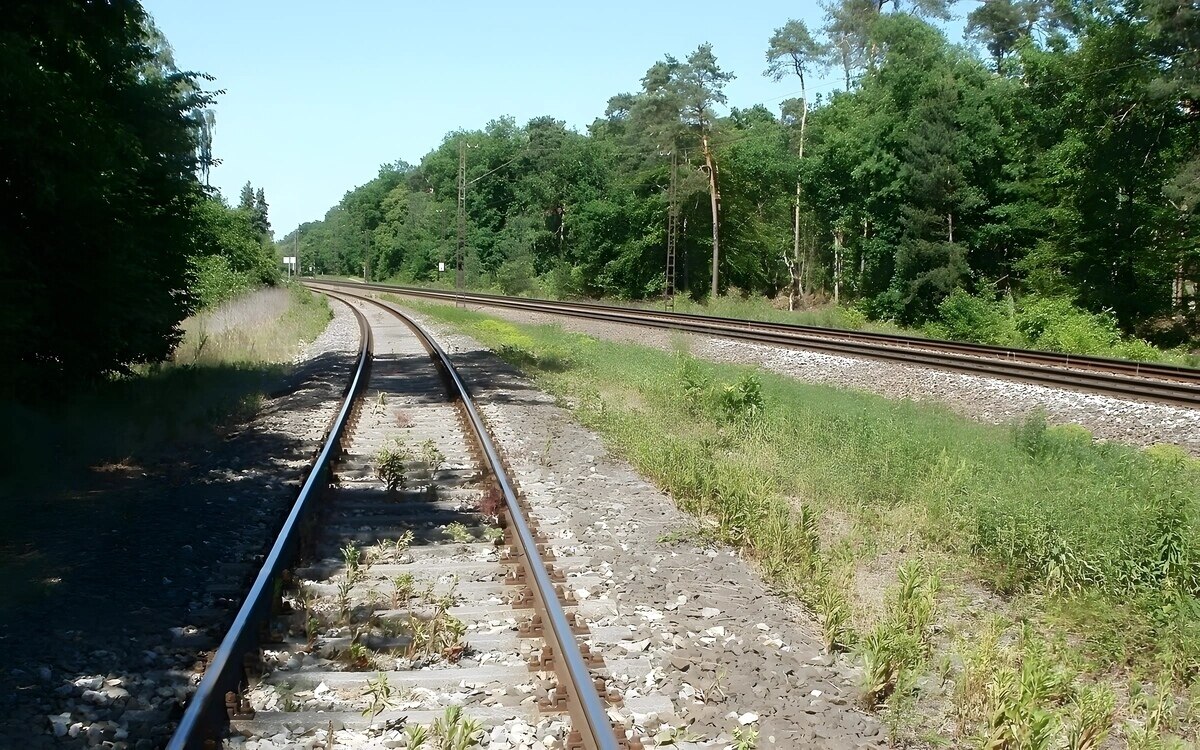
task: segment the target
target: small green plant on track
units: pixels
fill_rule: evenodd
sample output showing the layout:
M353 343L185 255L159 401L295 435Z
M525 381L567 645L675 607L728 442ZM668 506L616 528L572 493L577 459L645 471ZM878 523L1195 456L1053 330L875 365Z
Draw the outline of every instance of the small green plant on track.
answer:
M457 663L467 651L466 639L467 625L457 618L450 615L439 605L431 618L423 619L410 614L403 626L401 633L406 631L410 639L403 654L409 659L424 658L440 658L452 663Z
M350 620L352 612L352 603L351 594L354 583L348 576L338 582L337 600L340 614L343 622L348 624Z
M372 656L370 650L360 642L356 641L350 644L347 654L349 663L356 668L363 669L372 666Z
M345 575L346 579L352 582L357 581L362 573L361 566L363 558L362 551L350 541L340 549L345 565Z
M444 528L446 535L454 542L462 544L470 543L475 541L475 537L465 525L457 521L446 525Z
M446 460L445 456L432 439L428 439L420 444L420 458L426 465L431 477L443 466Z
M363 692L369 699L368 705L361 714L365 717L373 718L384 710L390 708L393 690L388 681L387 675L382 672L377 672L376 678L367 680Z
M734 750L756 750L760 732L751 724L750 726L740 727L735 728L733 732L733 746Z
M396 608L402 604L407 603L413 594L415 582L412 573L405 573L395 577L392 581L393 587L393 607Z
M482 725L478 722L464 716L460 706L450 706L445 709L443 716L433 720L432 733L437 740L436 745L437 750L467 750L480 745L482 730Z
M385 563L394 563L402 560L410 547L414 537L412 530L405 530L400 537L394 540L383 539L378 541L367 549L366 559L368 564Z
M424 745L429 740L429 732L427 728L420 724L411 724L405 727L404 735L405 739L405 747L411 750L416 750Z
M404 487L406 480L405 466L407 462L411 460L411 454L408 448L398 439L394 439L391 444L380 449L375 456L375 472L378 479L383 482L390 492Z

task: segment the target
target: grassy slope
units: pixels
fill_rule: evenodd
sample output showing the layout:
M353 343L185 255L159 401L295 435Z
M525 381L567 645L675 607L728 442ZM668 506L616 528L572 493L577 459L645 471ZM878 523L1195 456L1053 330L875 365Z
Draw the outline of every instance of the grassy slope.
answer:
M898 739L963 742L990 737L997 747L1057 747L1114 728L1130 747L1156 747L1174 737L1196 738L1195 677L1200 666L1200 616L1196 611L1200 554L1200 465L1173 449L1094 444L1081 429L1048 428L1037 420L1007 429L973 423L936 407L884 399L639 347L593 340L552 327L519 326L453 307L403 302L456 326L528 371L688 511L717 539L746 548L778 588L801 599L816 613L830 650L851 649L864 668L863 702L883 712Z

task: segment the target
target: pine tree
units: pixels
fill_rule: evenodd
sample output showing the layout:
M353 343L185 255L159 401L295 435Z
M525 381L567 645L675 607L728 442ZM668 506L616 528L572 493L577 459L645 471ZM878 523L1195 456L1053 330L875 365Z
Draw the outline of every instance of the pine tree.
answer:
M254 227L259 233L265 237L269 237L271 233L271 229L268 214L268 203L266 202L264 189L260 187L254 195L252 207L252 223Z
M245 210L253 210L255 203L255 192L249 180L241 189L239 199L238 208Z

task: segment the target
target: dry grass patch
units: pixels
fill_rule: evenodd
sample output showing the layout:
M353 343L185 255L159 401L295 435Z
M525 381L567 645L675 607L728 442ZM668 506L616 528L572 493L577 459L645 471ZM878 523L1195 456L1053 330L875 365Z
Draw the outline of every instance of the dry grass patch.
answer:
M204 311L183 322L184 336L172 359L176 364L191 365L254 363L289 363L325 328L332 316L327 302L321 297L300 286L289 288L267 288L248 292L213 309Z

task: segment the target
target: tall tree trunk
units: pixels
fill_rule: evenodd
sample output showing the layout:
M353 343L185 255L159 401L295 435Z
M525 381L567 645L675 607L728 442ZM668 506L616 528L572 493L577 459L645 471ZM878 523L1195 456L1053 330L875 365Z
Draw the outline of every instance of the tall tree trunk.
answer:
M719 293L719 204L719 196L717 182L716 169L712 157L707 134L704 134L702 138L705 159L709 175L710 187L710 198L712 217L712 233L713 241L712 264L712 277L711 298L715 299Z
M803 294L803 266L801 260L800 224L802 188L800 176L798 174L796 185L794 216L794 260L797 271L794 278L795 291L789 298L789 310L794 310L794 298ZM802 161L804 157L804 152L807 110L806 87L802 71L800 75L802 108L798 157Z
M834 230L834 267L833 271L834 291L834 299L835 305L840 303L840 290L843 262L843 242L844 240L843 231L840 227Z
M789 311L795 310L794 299L802 293L802 281L803 267L801 261L800 222L801 184L797 178L794 211L794 262L796 270L792 280L793 289L789 295Z
M855 287L856 289L861 291L864 285L863 278L865 274L865 262L867 242L869 234L869 224L868 219L863 218L863 229L862 240L859 250L859 267Z

